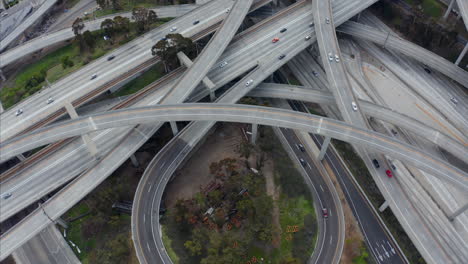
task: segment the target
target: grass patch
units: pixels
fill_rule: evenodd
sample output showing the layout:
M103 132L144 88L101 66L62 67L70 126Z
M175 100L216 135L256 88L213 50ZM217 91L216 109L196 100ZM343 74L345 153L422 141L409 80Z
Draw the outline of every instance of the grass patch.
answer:
M169 256L174 264L180 264L179 259L177 255L171 246L172 242L170 238L168 237L167 232L167 227L163 225L162 226L162 238L164 245L165 248Z
M141 6L147 8L155 8L158 6L157 1L151 0L136 0L132 1L124 0L118 0L121 9L116 10L111 7L106 8L96 11L96 17L106 16L109 15L117 13L132 11L133 8L137 6Z
M123 96L132 94L136 92L150 84L165 75L164 68L164 66L160 63L153 65L148 71L145 72L137 78L133 79L133 80L126 84L118 91L112 96L116 97Z
M425 13L430 16L435 18L439 18L442 16L443 8L442 4L439 2L435 0L425 0L421 3L424 13Z

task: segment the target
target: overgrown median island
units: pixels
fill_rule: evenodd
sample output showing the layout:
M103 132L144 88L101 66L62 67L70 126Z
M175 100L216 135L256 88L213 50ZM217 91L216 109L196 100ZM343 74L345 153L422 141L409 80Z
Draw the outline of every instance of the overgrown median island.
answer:
M167 212L162 216L161 221L165 246L174 263L305 263L312 253L317 235L317 225L311 195L302 177L293 164L270 128L260 128L260 136L257 147L247 142L242 130L244 126L233 124L223 124L207 140L198 151L177 174L166 190L165 201Z
M113 19L106 19L101 25L101 30L92 32L88 31L83 32L84 26L83 20L79 18L74 22L72 27L75 34L75 38L72 42L57 50L52 52L35 62L27 65L5 84L0 91L0 100L5 108L9 108L20 101L26 98L52 83L60 79L132 40L157 27L171 20L171 18L158 18L154 12L150 15L147 11L144 16L135 22L131 22L128 18L117 16ZM143 8L135 9L135 14L140 14Z

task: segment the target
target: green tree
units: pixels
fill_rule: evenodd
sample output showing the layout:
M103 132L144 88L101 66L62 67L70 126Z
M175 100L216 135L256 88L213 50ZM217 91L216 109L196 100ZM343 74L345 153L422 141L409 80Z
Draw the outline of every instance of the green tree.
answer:
M88 30L83 33L83 39L84 43L83 48L88 48L89 50L93 50L95 46L96 42L95 36L89 31Z
M200 242L198 241L191 241L189 240L184 243L185 248L189 250L189 251L192 256L196 256L201 255L202 251L202 246Z
M160 40L156 44L152 46L151 50L153 56L157 55L164 62L165 66L169 68L174 67L178 65L178 61L177 54L179 52L184 52L188 57L192 57L195 53L196 49L194 44L190 38L186 38L179 34L168 34L165 39Z
M79 36L84 28L84 23L82 18L79 17L73 22L72 27L72 31L74 32L75 36Z
M101 24L101 29L104 31L105 35L112 36L114 34L115 30L115 24L114 20L110 19L105 19Z
M61 61L63 69L67 68L68 67L73 67L74 65L73 61L70 60L69 56L65 56L61 58Z
M142 32L145 30L147 22L148 14L149 10L144 7L138 6L139 7L134 7L132 11L132 19L134 19L136 23L138 31Z

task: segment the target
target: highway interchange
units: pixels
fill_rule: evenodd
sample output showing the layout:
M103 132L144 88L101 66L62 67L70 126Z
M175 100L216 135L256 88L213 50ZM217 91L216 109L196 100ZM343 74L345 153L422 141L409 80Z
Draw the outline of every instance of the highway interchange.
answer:
M129 127L115 128L117 124L121 126L135 126L149 121L203 120L231 121L262 124L295 128L319 134L331 132L332 138L347 139L350 134L339 133L342 131L334 130L335 134L323 122L329 124L337 121L326 119L317 119L317 125L311 130L310 119L301 125L300 118L294 119L298 114L288 113L288 118L283 121L276 118L281 111L277 111L269 116L266 109L242 112L243 108L227 105L235 103L242 97L250 92L255 95L256 90L251 90L283 65L288 59L282 61L277 59L277 55L283 50L287 50L286 57L291 59L311 44L304 40L304 36L311 36L310 42L315 41L315 34L310 25L312 19L312 10L318 13L313 15L315 28L317 32L318 40L322 55L323 64L329 66L325 68L330 82L336 85L329 87L335 97L328 93L310 94L311 101L319 101L319 103L332 104L335 98L342 98L336 102L341 113L345 113L344 119L352 124L355 123L367 130L365 119L360 112L362 107L363 112L373 112L377 118L402 126L406 123L406 127L416 131L427 128L422 124L412 123L410 119L396 113L392 115L391 111L383 109L380 112L378 106L355 98L344 69L343 64L328 61L328 51L321 48L330 46L327 41L335 45L333 49L335 54L342 58L334 32L334 24L340 24L359 12L375 1L359 1L352 6L345 1L333 1L335 14L331 16L331 4L326 1L314 1L313 5L324 4L313 9L310 3L301 2L292 7L286 12L278 14L266 21L257 25L235 37L232 44L224 51L227 45L238 27L234 21L241 21L246 14L237 17L231 16L232 21L227 25L231 25L230 32L224 42L216 45L224 45L217 50L217 56L201 56L208 48L203 50L195 62L196 66L199 57L206 67L191 67L182 75L180 70L163 81L157 83L160 87L154 90L152 97L142 99L138 106L151 105L159 103L181 103L187 100L197 100L205 96L207 92L203 86L196 87L206 74L216 85L216 89L245 72L250 72L217 101L224 104L206 106L207 111L197 115L189 111L183 112L184 107L190 108L190 105L181 105L167 106L169 110L173 106L173 112L160 115L152 113L145 116L144 111L152 108L136 108L125 110L119 110L114 112L124 115L128 112L128 118L116 116L112 116L112 112L108 113L109 118L101 124L97 120L100 115L105 116L106 114L93 115L91 120L85 117L67 123L82 121L83 127L74 131L70 129L64 129L62 133L53 133L54 137L47 138L42 136L38 136L43 142L37 141L37 146L74 135L87 134L98 129L111 128L100 132L93 132L94 141L98 144L98 149L102 150L99 161L94 161L88 154L86 148L79 139L73 141L61 149L62 153L56 152L51 155L63 155L63 153L70 153L67 157L69 160L72 154L84 161L60 173L68 175L62 179L62 183L72 179L85 168L89 169L78 177L47 202L44 206L49 217L56 219L71 206L80 200L84 195L90 191L123 162L157 130L160 126L148 125L139 125L134 129ZM174 160L172 167L167 168L163 173L157 173L167 182L177 166L209 129L215 122L197 121L182 132L161 152L155 158L151 164L166 160ZM435 176L439 175L456 182L466 190L467 185L466 181L467 177L466 173L435 157L419 152L423 160L414 161L414 157L402 154L407 150L417 151L417 148L398 142L403 147L399 150L407 149L402 152L398 153L387 147L385 152L381 150L385 144L383 141L378 141L370 149L386 154L429 171ZM184 24L191 29L185 31L189 35L193 35L221 21L226 7L233 4L220 0L211 2L183 16L172 24L168 23L151 39L157 39L164 34L165 30L176 23L182 32ZM39 121L47 117L59 109L61 104L51 107L40 102L45 99L52 91L49 87L48 91L43 92L42 96L32 96L28 105L34 102L31 106L33 113L29 113L23 124L16 125L15 118L13 114L15 108L10 109L1 115L2 126L13 127L4 133L2 128L0 147L3 151L4 146L10 142L20 141L22 137L14 138L12 137L25 129L30 120ZM5 257L17 247L50 223L49 219L43 215L43 212L36 211L0 238L5 243L2 247L1 259ZM452 152L466 161L466 149L460 143L436 130L424 131L423 136L430 139L437 144L449 143ZM145 263L139 254L147 255L150 260L156 257L155 252L165 261L170 261L159 253L162 243L153 232L158 232L159 230L150 232L154 239L146 238L146 243L150 243L152 249L147 252L144 246L136 247L140 262ZM40 161L45 165L36 164L33 166L42 166L44 173L42 177L35 176L37 180L48 187L41 192L45 193L60 185L60 182L46 181L38 180L46 177L45 172L51 173L49 169L60 168L52 163L46 163L54 159L50 156ZM160 167L150 165L147 170L140 184L146 179L152 182L152 184L145 184L146 188L151 188L153 184L160 187L153 197L151 201L160 201L165 185L156 178L149 176L156 174L152 169ZM78 89L84 85L75 86L75 90L80 90L79 94L64 92L62 101L73 101L95 90L101 84L105 81L95 84L88 81L89 90ZM201 28L192 28L191 21L207 10L214 10L219 10L219 15L215 16ZM40 192L36 194L37 198L31 197L23 201L24 205L15 204L16 208L8 213L4 210L12 210L11 203L7 204L2 201L2 221L28 204L42 196ZM269 40L278 33L269 33L278 29L278 24L288 28L284 38L272 48ZM137 45L130 46L133 51L131 55L150 52L148 46L152 41L148 41L143 45L141 40L148 40L148 37L142 37ZM18 181L9 186L14 186L19 183L26 189L33 178L22 178L16 175L13 179L1 184L9 190L8 184ZM312 256L318 259L322 258L336 261L337 250L329 250L318 256ZM81 79L86 79L93 71L93 67L84 67L91 69L84 70L69 81L76 80L77 85ZM256 96L281 97L280 86L276 91L260 90ZM173 90L183 92L179 95L173 92L168 97L167 92L171 91L171 87L177 87L177 83L185 80L187 84ZM114 76L122 75L122 72L109 70L109 74L105 76L106 80L112 80ZM290 93L290 97L281 98L296 99L294 95L300 97L301 90L305 88L293 88L294 93ZM219 112L224 108L235 108L241 112L233 114ZM298 142L285 130L281 130L288 142ZM455 120L454 127L465 129L462 116L459 120ZM139 211L134 212L132 221L143 221ZM148 234L137 229L133 231L135 243L141 243L140 239L135 239L135 234ZM217 68L218 62L228 61L227 69ZM358 141L350 141L361 146L366 146L366 140L354 139ZM148 205L142 205L143 208L153 209L158 212L153 206L159 206L159 202ZM360 148L361 156L377 156L369 152ZM434 168L432 162L426 159L427 157L443 165L439 168ZM230 28L223 23L215 35ZM355 35L362 36L366 29L362 25ZM426 257L432 253L424 252L423 256L431 262L435 261L432 256ZM355 102L358 106L358 111L351 111L351 102ZM250 88L244 84L251 79L256 81ZM340 130L344 127L352 127L354 131L359 128L340 123ZM39 129L33 133L42 131L46 132L55 126ZM382 256L375 250L371 250L376 259ZM459 71L459 67L450 72L445 72L446 76L455 75L451 72ZM397 140L383 136L382 139L389 140L395 144ZM455 250L455 254L461 259L467 258ZM95 67L105 65L104 58L98 63ZM111 131L122 136L114 137L109 137ZM134 67L139 64L135 62L131 64L124 64L128 67ZM221 116L215 118L212 113L214 109ZM389 260L381 263L397 263L396 260ZM328 12L323 16L321 11L328 8ZM463 78L456 80L462 84L464 76L456 75ZM313 137L317 144L321 144L320 139ZM331 22L326 24L325 16L330 18ZM138 206L138 201L147 199L135 198L135 202ZM135 197L142 193L140 186ZM322 99L315 99L315 95L322 96ZM27 169L19 173L28 174ZM174 153L183 154L176 158ZM122 62L128 63L122 55ZM138 62L145 61L142 56ZM24 151L23 149L17 153L9 155L15 155ZM105 68L99 72L108 72ZM22 139L28 139L27 133ZM21 200L20 196L13 199ZM247 9L243 6L246 12L250 3L249 1ZM427 54L421 49L421 54ZM179 76L179 82L174 78ZM195 92L189 95L193 88ZM339 243L334 246L339 249ZM233 6L231 12L236 11ZM252 56L258 60L251 60ZM291 122L290 118L293 118L295 122ZM268 119L275 121L268 123ZM146 261L146 263L153 263L153 261ZM462 71L465 77L467 72ZM101 175L98 181L97 174ZM204 106L200 104L196 108ZM255 113L261 113L258 117ZM13 187L17 193L17 187ZM69 196L72 192L75 196ZM394 250L395 246L389 246ZM312 89L307 92L313 93ZM335 227L332 232L337 231ZM313 173L312 170L306 173ZM57 89L61 87L57 84ZM186 87L190 85L190 90ZM308 94L305 90L303 94ZM30 145L24 149L29 149ZM372 160L367 157L367 161ZM331 200L330 196L326 200ZM147 228L144 224L142 228ZM463 246L459 249L463 251ZM339 77L334 78L335 74ZM197 80L191 83L193 79ZM392 254L396 256L401 254ZM438 255L437 251L434 256ZM433 57L437 55L429 55ZM336 237L335 233L332 237ZM56 126L59 127L59 122Z

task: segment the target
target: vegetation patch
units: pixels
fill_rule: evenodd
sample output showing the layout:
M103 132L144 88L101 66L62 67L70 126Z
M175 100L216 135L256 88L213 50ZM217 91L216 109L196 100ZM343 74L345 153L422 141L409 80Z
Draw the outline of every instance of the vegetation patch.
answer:
M38 61L27 66L8 84L0 90L0 100L5 108L9 108L18 102L37 92L49 84L46 82L52 83L84 66L92 61L97 59L116 48L134 39L145 32L166 22L169 19L159 20L159 19L145 26L143 31L138 27L137 23L131 23L127 18L117 17L114 20L115 23L111 31L108 27L106 23L100 27L103 29L93 32L86 31L81 33L83 22L79 20L75 21L74 26L76 37L71 43L45 56ZM105 40L104 36L112 37Z
M169 245L165 244L167 249L173 250L178 257L179 263L277 263L305 263L312 253L317 235L317 224L311 197L302 177L290 160L270 128L260 127L259 147L255 147L246 142L239 144L239 158L227 158L212 163L209 167L213 180L200 187L200 191L191 198L178 200L174 208L169 208L161 221L170 240ZM269 157L275 155L279 160L273 159L274 174L266 175L271 171L265 164ZM279 197L268 195L267 182L273 183L274 190L279 190ZM274 182L288 184L292 186L279 188ZM275 180L266 178L275 176ZM275 214L275 208L280 210ZM297 185L295 189L292 185Z
M161 5L167 5L169 1L165 0L130 0L132 1L124 0L115 0L111 1L103 0L96 0L97 4L102 8L96 11L96 17L114 14L115 13L131 11L135 7L154 8ZM194 3L194 0L179 0L178 3L173 3L175 2L171 0L172 4L185 4Z

